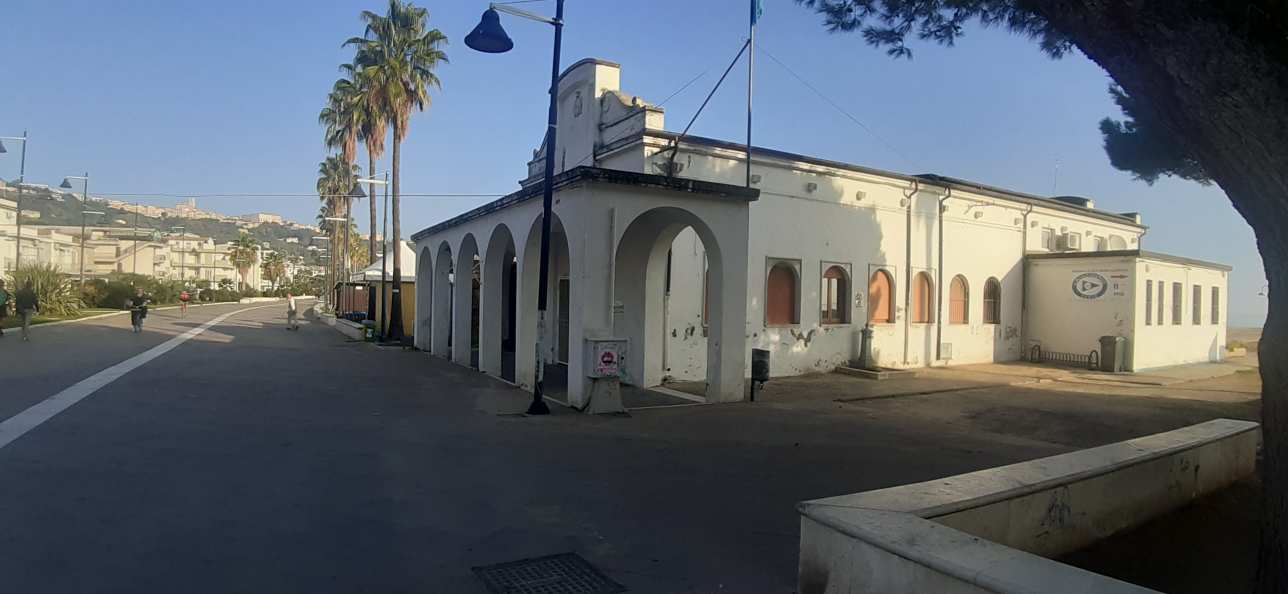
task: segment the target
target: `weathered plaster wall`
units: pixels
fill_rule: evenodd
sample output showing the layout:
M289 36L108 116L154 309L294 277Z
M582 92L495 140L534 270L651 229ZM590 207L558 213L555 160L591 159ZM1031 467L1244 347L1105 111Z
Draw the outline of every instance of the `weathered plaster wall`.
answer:
M671 250L670 289L666 299L666 311L664 373L666 378L681 381L703 380L706 376L707 326L703 313L703 302L706 291L704 284L706 261L706 252L699 236L692 228L686 228L673 240Z

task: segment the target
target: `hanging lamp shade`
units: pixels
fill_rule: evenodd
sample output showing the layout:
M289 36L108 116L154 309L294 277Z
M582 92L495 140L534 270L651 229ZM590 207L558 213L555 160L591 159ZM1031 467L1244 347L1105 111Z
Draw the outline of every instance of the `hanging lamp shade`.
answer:
M355 183L350 192L349 197L357 199L361 199L366 197L365 193L362 189L360 184Z
M62 182L59 187L65 189L70 189L73 187L71 183L69 178L65 178Z
M8 152L6 148L4 146L3 141L0 141L0 154L3 154Z
M490 8L483 13L480 23L465 37L465 44L474 50L486 53L503 53L513 49L513 42L501 25L498 11Z

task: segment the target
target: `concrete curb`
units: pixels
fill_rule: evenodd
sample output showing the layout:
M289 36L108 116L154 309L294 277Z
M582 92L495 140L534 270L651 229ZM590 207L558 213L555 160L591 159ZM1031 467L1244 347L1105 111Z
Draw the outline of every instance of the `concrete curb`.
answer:
M121 310L73 319L38 323L33 323L30 329L44 328L62 325L89 321L127 314L130 310ZM193 304L188 307L192 308L219 305L238 305L238 302L220 302L216 303L211 303ZM178 305L150 308L153 311L166 311L179 309ZM19 327L10 328L11 331Z
M1039 383L1043 380L1024 380L1008 383L986 384L967 386L952 387L885 394L879 394L838 398L832 400L835 402L846 403L863 401L938 394L997 388L1011 386L1029 385Z

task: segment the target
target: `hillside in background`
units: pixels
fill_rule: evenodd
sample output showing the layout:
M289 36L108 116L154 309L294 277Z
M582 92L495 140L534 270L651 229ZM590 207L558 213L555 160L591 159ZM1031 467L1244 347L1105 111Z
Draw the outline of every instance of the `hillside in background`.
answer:
M263 223L252 226L242 226L229 221L175 217L151 217L137 214L137 225L142 230L150 230L160 233L170 232L181 225L187 233L213 238L218 243L234 241L243 231L270 249L289 255L304 255L316 232L312 229L273 223ZM25 216L22 224L34 226L80 226L82 221L80 202L59 192L25 189L22 207L25 213L39 213L39 217ZM109 206L106 202L91 197L86 210L103 212L107 215L88 215L86 221L89 226L131 229L136 223L136 214ZM299 243L286 243L286 238L295 238Z

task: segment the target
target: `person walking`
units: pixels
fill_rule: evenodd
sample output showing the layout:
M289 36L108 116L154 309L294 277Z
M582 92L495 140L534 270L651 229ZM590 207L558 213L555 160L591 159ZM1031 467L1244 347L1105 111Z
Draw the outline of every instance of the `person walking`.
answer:
M187 290L182 290L179 295L180 307L181 318L186 316L187 311L189 302L191 297Z
M132 331L137 334L142 332L143 321L147 314L147 307L149 300L145 294L143 288L138 287L134 296L127 300L126 307L130 310L131 314Z
M39 312L39 302L34 289L34 285L32 279L27 279L22 287L17 292L15 296L15 304L17 312L21 319L22 327L22 336L24 341L30 341L30 326L31 320L35 313Z
M7 317L12 297L6 289L4 280L0 278L0 337L4 337L3 327L4 321Z
M298 319L298 312L296 299L289 291L286 296L287 306L288 330L299 330Z

